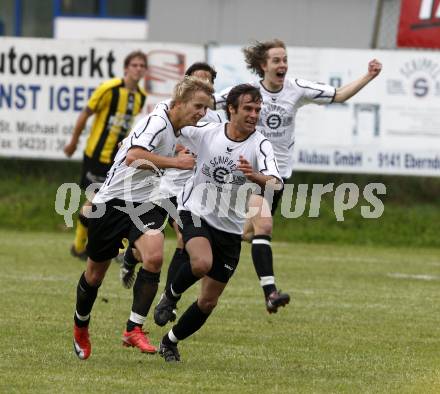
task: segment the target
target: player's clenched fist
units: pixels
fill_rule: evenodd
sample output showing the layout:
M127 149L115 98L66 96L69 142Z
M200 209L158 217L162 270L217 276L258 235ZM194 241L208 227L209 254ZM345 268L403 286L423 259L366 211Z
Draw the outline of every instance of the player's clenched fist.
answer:
M376 59L374 59L370 61L368 65L368 72L373 78L377 76L378 76L382 69L382 64Z
M185 170L191 169L194 167L195 163L195 158L193 154L187 149L182 149L182 150L178 152L176 159L177 159L177 168Z

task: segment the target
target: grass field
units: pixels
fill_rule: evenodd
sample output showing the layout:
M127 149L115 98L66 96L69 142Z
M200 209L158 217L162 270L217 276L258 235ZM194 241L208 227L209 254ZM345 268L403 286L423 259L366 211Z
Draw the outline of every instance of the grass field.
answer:
M440 393L440 358L438 289L440 282L440 252L435 249L416 249L279 243L274 248L279 285L294 296L294 302L274 316L265 312L262 296L250 260L249 247L244 245L241 262L219 305L202 330L179 345L183 362L169 366L158 356L150 356L121 346L120 338L131 304L131 293L119 285L117 264L112 265L96 301L91 324L92 356L88 361L79 362L72 350L72 322L76 284L84 265L67 254L71 240L71 234L11 232L0 231L2 242L0 249L1 332L0 391L5 393L54 392L201 393L205 392L232 393L349 393L360 392L383 393ZM158 342L166 329L155 326L150 315L148 322L151 340ZM180 312L196 297L197 285L183 296ZM173 241L167 243L167 263L174 248Z
M304 215L296 219L286 219L281 217L278 209L274 234L277 240L287 242L304 242L311 243L395 246L434 247L440 248L440 238L438 234L438 224L440 220L439 198L440 192L440 178L429 178L342 174L320 174L299 172L294 175L291 182L297 185L306 183L311 191L312 185L334 183L335 187L344 183L355 183L362 192L368 183L383 183L387 190L386 196L382 196L384 207L384 214L379 219L364 219L361 214L361 205L370 206L361 198L354 208L345 212L343 222L337 222L334 211L334 193L325 194L322 199L319 217L309 218L307 208ZM79 162L65 161L55 162L51 161L0 159L0 229L23 231L72 231L66 228L63 217L55 212L55 199L58 187L65 182L78 182L81 167ZM293 199L296 203L296 187ZM310 203L310 192L306 201Z

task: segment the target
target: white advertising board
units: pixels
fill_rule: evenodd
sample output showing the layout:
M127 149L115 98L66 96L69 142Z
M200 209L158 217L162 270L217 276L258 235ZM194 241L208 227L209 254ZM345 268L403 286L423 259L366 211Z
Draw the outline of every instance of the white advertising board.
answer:
M11 157L57 159L65 159L63 148L68 141L79 112L85 107L92 92L100 83L108 79L123 76L123 60L129 52L140 49L146 53L148 58L148 74L143 84L149 94L144 113L153 107L156 102L169 97L176 82L182 78L185 70L191 63L205 59L203 47L191 45L153 43L145 42L35 39L13 38L0 38L0 156ZM82 159L82 151L89 131L84 131L73 159ZM88 127L93 123L89 120Z
M383 64L382 74L346 103L323 106L309 105L299 109L296 121L296 145L293 158L294 168L298 170L440 176L440 53L432 51L387 51L299 48L290 47L289 52L289 77L297 77L342 86L366 73L368 61L376 56ZM155 103L170 96L174 85L191 63L205 59L204 47L193 45L108 41L0 38L0 156L31 158L65 159L62 149L70 137L76 119L94 88L101 82L113 77L122 76L124 58L131 50L142 49L148 56L148 75L143 83L149 94L144 112L151 110ZM215 86L217 91L229 86L259 78L246 70L240 46L213 46L208 49L208 61L216 67L218 74ZM84 131L74 159L80 159L88 132Z
M289 77L306 79L327 83L337 87L342 86L366 74L368 61L377 57L383 64L383 72L361 91L344 104L333 104L325 106L308 105L299 109L296 122L296 144L293 160L295 170L414 175L427 176L440 176L440 53L431 51L390 51L288 48L289 62ZM217 68L218 74L216 85L217 90L258 78L246 69L240 47L232 46L221 46L211 48L209 60Z

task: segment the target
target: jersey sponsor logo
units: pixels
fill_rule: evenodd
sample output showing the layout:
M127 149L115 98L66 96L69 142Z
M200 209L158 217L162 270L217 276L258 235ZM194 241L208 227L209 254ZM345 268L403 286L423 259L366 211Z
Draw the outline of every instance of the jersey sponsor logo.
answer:
M239 185L246 183L246 177L240 172L238 173L236 169L237 165L235 161L231 157L223 156L219 155L210 160L209 163L203 163L201 171L204 175L212 179L213 179L214 183L218 185L230 184Z
M216 167L213 171L212 176L214 180L218 183L227 183L226 180L227 178L225 177L231 173L229 169L225 167L223 167L219 166L221 167Z
M224 267L230 271L234 271L234 268L227 264L224 264Z
M259 117L258 126L259 126L265 129L264 135L270 138L271 134L270 129L275 131L282 127L288 127L292 125L293 121L293 116L283 107L279 105L272 103L265 103L267 104L263 107ZM277 134L272 137L279 137L284 135L285 133L280 134L282 135Z
M117 113L114 115L110 116L107 127L110 128L113 126L120 127L125 130L131 129L130 128L133 122L133 117L131 114Z
M279 114L270 114L267 118L266 122L267 126L271 129L277 129L281 124L281 118Z
M276 138L283 138L286 134L286 129L284 129L281 131L272 131L265 129L267 128L263 128L258 130L260 132L267 138L271 140L273 140Z

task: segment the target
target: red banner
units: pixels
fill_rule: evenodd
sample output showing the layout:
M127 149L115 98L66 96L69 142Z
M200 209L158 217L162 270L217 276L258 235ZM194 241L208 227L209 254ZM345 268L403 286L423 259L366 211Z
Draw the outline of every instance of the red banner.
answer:
M440 0L401 0L401 7L399 29L397 43L397 47L409 47L440 48Z

